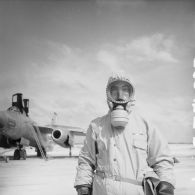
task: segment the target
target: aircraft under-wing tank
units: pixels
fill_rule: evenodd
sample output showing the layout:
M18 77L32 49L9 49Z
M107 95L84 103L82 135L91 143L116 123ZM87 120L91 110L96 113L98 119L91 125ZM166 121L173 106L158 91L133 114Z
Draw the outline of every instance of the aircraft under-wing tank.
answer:
M46 159L46 151L51 148L53 142L54 142L61 146L66 148L70 148L70 156L71 154L71 148L74 144L74 135L85 136L84 130L78 127L61 126L61 127L53 125L49 126L38 126L29 116L29 99L23 99L21 93L17 93L12 96L12 106L4 111L0 111L0 147L9 148L13 147L17 147L14 153L14 159L22 159L20 158L26 159L26 152L22 145L28 145L36 148L37 156L41 156Z

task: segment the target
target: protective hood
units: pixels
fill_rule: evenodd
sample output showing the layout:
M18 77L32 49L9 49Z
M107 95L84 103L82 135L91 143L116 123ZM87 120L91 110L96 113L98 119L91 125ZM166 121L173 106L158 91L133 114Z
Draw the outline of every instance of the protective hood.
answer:
M108 80L107 87L106 86L106 91L107 101L109 102L123 104L127 103L131 101L135 101L134 98L135 90L133 85L127 77L120 75L115 75L111 76ZM129 85L130 92L130 96L127 100L119 101L116 100L112 97L111 92L111 88L114 83L118 81L121 81L127 83L128 87Z

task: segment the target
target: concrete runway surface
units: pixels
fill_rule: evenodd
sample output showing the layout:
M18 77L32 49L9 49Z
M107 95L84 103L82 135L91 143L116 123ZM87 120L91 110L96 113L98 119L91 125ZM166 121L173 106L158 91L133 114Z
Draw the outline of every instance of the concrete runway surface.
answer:
M14 194L21 195L76 195L76 191L73 187L75 175L76 174L77 158L74 157L70 158L62 156L62 153L67 153L68 155L68 150L60 149L54 154L58 157L52 158L53 153L49 153L50 159L47 161L33 157L34 153L31 149L27 150L28 155L30 152L31 157L26 160L22 160L18 161L11 160L7 163L1 160L0 163L0 195L10 195ZM195 149L191 150L192 154L187 150L188 151L187 155L179 156L179 150L181 154L181 147L178 151L178 155L177 157L180 161L180 163L175 164L176 186L175 195L195 195L195 161L194 154ZM79 150L78 148L73 150L73 155L78 154Z

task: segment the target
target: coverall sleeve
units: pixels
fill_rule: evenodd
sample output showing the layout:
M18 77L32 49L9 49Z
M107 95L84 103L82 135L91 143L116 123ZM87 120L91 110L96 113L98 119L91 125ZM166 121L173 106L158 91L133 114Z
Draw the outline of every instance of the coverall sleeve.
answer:
M149 127L148 130L149 130L148 133L148 163L151 168L153 168L154 172L158 175L161 181L166 181L170 183L174 186L175 186L175 182L174 169L173 171L174 165L173 157L171 154L170 147L169 149L168 143L166 140L157 129L153 127Z
M77 170L74 186L83 185L92 185L93 174L95 165L95 132L93 132L93 129L91 123L88 129L86 136L83 147L82 148L79 155Z

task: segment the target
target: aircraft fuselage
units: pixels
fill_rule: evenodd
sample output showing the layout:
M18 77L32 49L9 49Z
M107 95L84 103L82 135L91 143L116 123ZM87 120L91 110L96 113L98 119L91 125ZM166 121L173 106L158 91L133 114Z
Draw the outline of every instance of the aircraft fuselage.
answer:
M34 126L36 126L35 122L33 121L28 117L26 115L14 110L9 110L5 111L0 111L0 133L14 140L17 140L21 138L24 138L29 141L29 145L36 147L36 143L34 138L33 136ZM41 143L41 145L44 145L44 141L42 137L40 137Z

